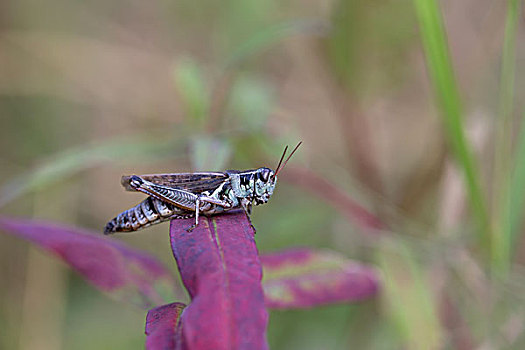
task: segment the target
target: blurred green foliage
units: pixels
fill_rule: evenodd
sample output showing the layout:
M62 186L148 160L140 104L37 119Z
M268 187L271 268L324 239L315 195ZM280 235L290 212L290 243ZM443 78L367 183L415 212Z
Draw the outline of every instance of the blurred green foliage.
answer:
M240 0L91 2L22 0L0 3L0 175L0 214L44 218L99 230L109 218L139 201L142 196L122 191L119 181L122 174L275 167L284 146L303 139L304 145L289 165L318 174L381 218L387 227L379 239L340 215L323 193L299 184L284 171L270 204L253 209L259 249L264 252L299 245L329 247L355 259L375 264L384 276L382 297L356 305L335 305L309 310L271 312L268 338L272 349L522 348L525 344L525 278L522 232L525 127L521 125L519 64L524 49L515 43L524 35L518 0L495 4L489 0L456 2L339 0L314 2ZM0 236L0 349L31 349L37 343L40 349L143 349L144 312L109 301L55 262L12 237ZM177 274L169 247L166 224L139 233L114 237L159 256ZM500 103L490 97L501 87Z
M478 229L481 244L485 245L489 244L490 225L484 195L481 188L481 181L472 150L466 138L463 113L461 99L452 66L441 13L438 2L434 0L414 0L418 16L421 30L421 36L426 56L426 60L431 79L434 86L438 102L437 104L442 111L444 129L449 141L451 149L457 158L458 164L461 168L467 187L470 204L478 222Z
M176 64L174 74L175 82L178 92L181 96L184 109L190 123L193 122L198 126L203 125L206 121L208 111L209 93L203 77L203 74L199 66L189 58L185 58Z

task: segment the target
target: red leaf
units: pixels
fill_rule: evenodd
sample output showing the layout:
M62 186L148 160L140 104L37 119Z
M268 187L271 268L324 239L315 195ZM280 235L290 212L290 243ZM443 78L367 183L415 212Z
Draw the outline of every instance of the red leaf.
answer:
M264 272L263 285L267 306L273 308L302 308L331 303L354 302L373 296L378 292L379 282L377 274L373 269L347 259L335 252L326 250L316 251L304 248L263 255L261 257Z
M76 228L43 221L0 218L0 227L7 232L23 238L58 256L90 282L99 289L119 299L132 302L142 307L147 308L177 299L181 292L177 290L175 281L169 272L164 266L153 257L138 250L133 249L99 234Z
M185 307L185 305L181 303L170 303L172 304L163 305L150 310L148 312L146 319L145 335L147 335L146 340L146 350L173 349L181 349L182 345L180 318L181 314Z
M254 232L246 215L241 211L208 218L204 217L196 229L189 233L185 230L194 223L194 219L171 221L171 243L173 252L178 264L182 279L192 299L182 315L182 331L185 344L188 349L251 349L267 349L266 334L268 315L265 307L261 281L262 272L254 237Z

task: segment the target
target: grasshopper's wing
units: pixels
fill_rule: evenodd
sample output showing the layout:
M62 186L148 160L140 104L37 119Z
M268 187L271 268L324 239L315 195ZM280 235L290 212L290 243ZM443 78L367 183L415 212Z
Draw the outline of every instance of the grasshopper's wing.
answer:
M221 185L226 180L229 178L228 173L218 172L204 172L200 173L180 173L158 174L140 175L141 178L152 183L173 188L184 190L197 194L207 190L212 191ZM129 182L130 176L122 176L121 183L126 190L131 191L135 191L130 187Z

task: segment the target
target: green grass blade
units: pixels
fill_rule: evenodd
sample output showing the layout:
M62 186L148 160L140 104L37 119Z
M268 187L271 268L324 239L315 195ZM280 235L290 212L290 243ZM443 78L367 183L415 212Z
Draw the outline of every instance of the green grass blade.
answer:
M514 174L509 177L512 171L511 167L512 145L512 128L513 122L512 118L514 94L515 58L515 47L517 26L519 10L519 0L509 0L505 28L504 44L502 56L502 63L500 89L500 104L495 147L493 190L493 221L492 260L494 272L501 273L508 272L511 256L511 249L515 234L516 227L521 217L520 213L523 207L522 199L516 197L525 195L523 185L524 173L523 165L525 153L523 147L525 129L522 127L519 137L519 145L516 157L517 166Z
M520 225L523 219L523 212L525 208L525 116L523 117L519 135L517 151L515 155L516 159L516 164L512 172L512 176L510 181L509 190L508 207L506 219L503 224L504 230L505 246L502 247L504 253L508 255L506 261L510 262L513 247L516 247L519 236L519 231Z
M467 142L464 131L461 101L454 75L448 49L445 31L439 7L436 0L414 0L416 10L420 27L420 33L426 56L427 66L435 92L443 120L445 132L452 150L463 173L471 208L478 224L480 244L488 250L490 239L490 229L485 200L481 189L479 176L472 152Z

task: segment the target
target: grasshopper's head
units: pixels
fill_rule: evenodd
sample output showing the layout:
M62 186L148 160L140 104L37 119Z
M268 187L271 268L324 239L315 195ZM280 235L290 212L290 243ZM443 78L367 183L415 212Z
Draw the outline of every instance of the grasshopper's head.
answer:
M254 199L255 205L263 204L267 202L273 193L277 181L277 177L279 173L284 167L288 161L298 148L302 142L299 142L283 164L283 160L289 147L287 145L275 171L265 167L260 168L255 171L255 182L254 187L255 191L253 199Z
M267 202L273 193L277 180L274 171L265 167L263 167L256 170L254 178L255 178L254 187L255 191L254 195L254 199L255 205L263 204Z

